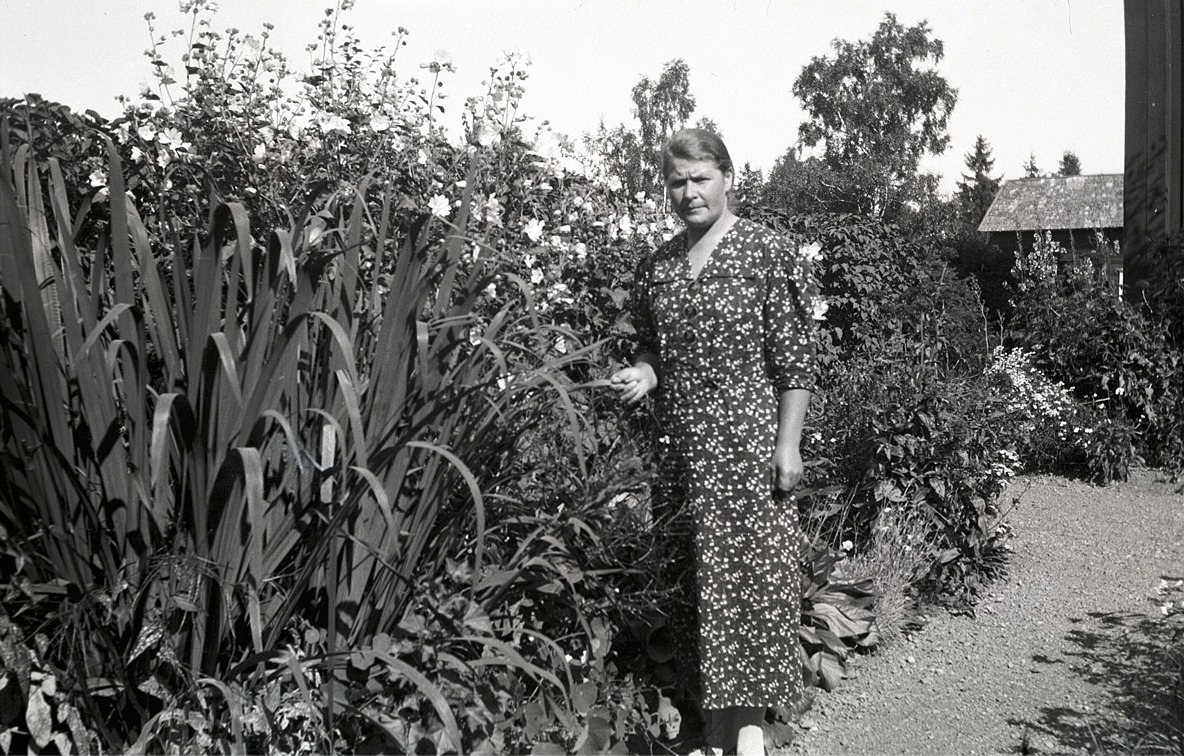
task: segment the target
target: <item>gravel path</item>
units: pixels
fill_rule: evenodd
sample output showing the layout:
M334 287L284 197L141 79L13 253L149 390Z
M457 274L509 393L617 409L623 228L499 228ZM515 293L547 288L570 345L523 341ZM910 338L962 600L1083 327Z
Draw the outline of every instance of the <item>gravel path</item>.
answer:
M1156 473L1140 470L1128 482L1101 488L1048 476L1018 480L1006 495L1020 497L1012 516L1014 554L1007 574L979 604L976 618L935 611L922 631L855 664L854 679L845 680L833 694L821 693L804 719L802 736L781 754L940 754L1117 752L1184 753L1180 739L1184 713L1173 707L1173 689L1182 676L1163 651L1179 624L1161 618L1162 580L1184 578L1184 498Z

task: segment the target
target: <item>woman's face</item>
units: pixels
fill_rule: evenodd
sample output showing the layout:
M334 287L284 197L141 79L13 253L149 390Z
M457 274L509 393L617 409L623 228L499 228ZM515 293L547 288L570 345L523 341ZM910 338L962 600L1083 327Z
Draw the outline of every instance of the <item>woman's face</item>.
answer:
M674 157L664 180L672 207L681 220L689 227L700 229L710 228L728 207L727 192L732 188L733 176L731 169L723 173L712 159L692 160Z

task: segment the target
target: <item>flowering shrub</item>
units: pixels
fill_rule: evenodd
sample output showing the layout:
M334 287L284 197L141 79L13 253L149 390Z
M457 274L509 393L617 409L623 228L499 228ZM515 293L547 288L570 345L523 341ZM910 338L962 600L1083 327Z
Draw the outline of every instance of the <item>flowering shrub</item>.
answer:
M1017 468L1034 471L1057 470L1078 463L1083 444L1094 431L1090 424L1089 415L1060 382L1053 382L1033 366L1031 359L1022 349L1007 349L1001 346L993 350L992 359L984 374L988 385L996 394L1000 404L997 416L1002 435L1010 450L1016 454Z
M1175 465L1184 446L1184 429L1178 421L1184 402L1184 351L1173 335L1166 311L1142 310L1124 302L1105 275L1089 258L1069 253L1045 234L1030 249L1017 252L1017 283L1013 296L1013 313L1007 328L1011 344L1025 350L1034 365L1046 376L1063 384L1083 406L1091 408L1078 425L1091 433L1081 440L1086 476L1103 482L1126 478L1130 466L1142 459L1157 465Z
M453 142L440 123L453 64L443 52L414 65L398 58L408 30L397 29L391 51L364 50L348 21L349 1L328 11L310 48L312 69L298 73L269 42L269 33L215 32L210 0L187 0L188 29L160 35L149 13L155 84L111 121L34 99L3 101L5 249L21 249L19 275L3 270L20 317L0 321L6 386L44 414L44 427L25 433L31 414L5 411L0 420L4 574L20 610L0 617L0 633L16 638L15 623L61 627L57 646L28 633L3 647L5 671L17 670L20 700L38 719L37 745L175 750L607 751L677 737L687 703L676 685L666 621L685 597L663 579L665 523L649 508L647 412L621 410L601 381L627 354L631 329L623 310L637 259L678 231L660 197L630 193L576 142L530 122L518 110L528 73L514 56L492 69L485 92L459 103L463 135ZM1005 532L995 500L1008 478L1064 446L1071 410L1050 374L1075 390L1090 383L1048 368L1080 343L998 353L988 372L976 289L949 275L941 250L906 239L893 227L857 216L789 216L751 206L742 212L786 233L815 264L822 296L815 299L823 372L807 430L808 512L822 534L806 558L802 635L809 679L833 687L849 654L878 642L873 575L851 575L843 557L884 547L883 527L908 522L909 577L969 599L996 569ZM1178 393L1151 351L1104 374L1107 408L1126 412L1082 448L1114 477L1137 444L1171 431L1161 418ZM1024 259L1017 308L1034 328L1043 291L1061 285L1043 247ZM74 498L86 524L45 530L60 514L46 490ZM59 402L35 402L39 390L60 389ZM82 686L112 680L100 695Z

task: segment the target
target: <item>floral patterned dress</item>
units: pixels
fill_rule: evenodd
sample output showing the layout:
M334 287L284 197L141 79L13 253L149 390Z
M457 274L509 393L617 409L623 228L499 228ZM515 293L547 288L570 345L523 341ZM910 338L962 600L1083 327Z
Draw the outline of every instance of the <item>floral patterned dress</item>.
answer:
M782 236L741 218L728 230L697 277L691 275L684 233L677 236L639 264L632 300L632 313L640 351L656 353L660 360L656 410L664 440L662 477L679 495L691 522L697 586L699 677L703 707L712 709L733 706L791 706L803 692L799 648L800 576L797 557L801 537L795 503L773 497L769 464L775 442L779 392L792 388L811 388L814 369L813 292L808 261Z

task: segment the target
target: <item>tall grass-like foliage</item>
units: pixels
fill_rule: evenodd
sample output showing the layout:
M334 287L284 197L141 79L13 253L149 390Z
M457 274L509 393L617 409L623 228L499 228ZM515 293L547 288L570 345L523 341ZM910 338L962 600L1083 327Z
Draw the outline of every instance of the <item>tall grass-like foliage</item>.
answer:
M1 524L28 580L17 612L37 614L53 631L45 652L65 660L72 692L105 717L92 723L106 747L120 748L175 696L202 685L221 692L232 710L241 704L225 681L308 674L285 651L293 624L302 619L326 628L322 667L332 732L333 684L353 648L398 624L411 603L416 575L441 573L446 559L467 553L474 569L481 570L487 491L538 395L567 396L558 375L585 352L547 350L556 337L518 299L504 305L474 333L474 309L492 274L481 262L461 266L468 196L451 226L423 215L402 239L391 226L391 197L365 181L354 190L314 197L264 243L255 243L241 205L217 203L204 236L158 260L135 207L126 197L120 160L109 145L109 232L91 249L74 247L76 226L57 161L41 164L5 139L0 174L0 275L5 311L0 338ZM461 744L455 719L440 695L392 656L387 666L426 691L453 745ZM517 663L494 644L487 654Z

